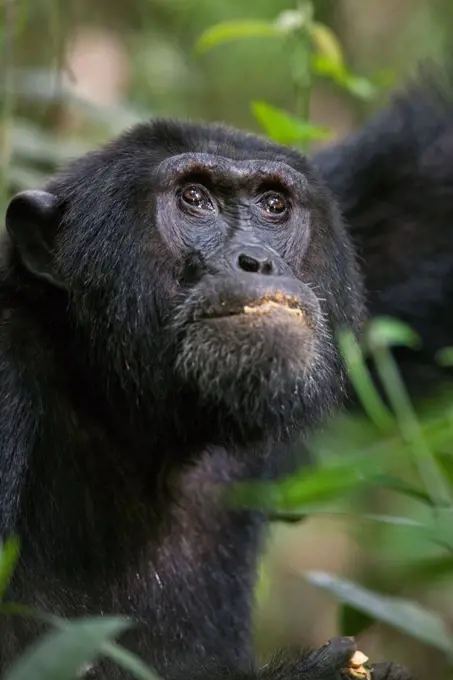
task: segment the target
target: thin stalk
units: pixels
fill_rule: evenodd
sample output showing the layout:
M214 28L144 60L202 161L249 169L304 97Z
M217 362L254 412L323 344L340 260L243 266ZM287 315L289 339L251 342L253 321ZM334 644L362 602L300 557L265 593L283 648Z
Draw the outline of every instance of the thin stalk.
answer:
M9 185L8 173L11 156L11 128L14 111L13 76L13 50L15 35L15 21L17 6L16 0L3 0L3 30L0 53L0 97L2 104L0 111L0 209L3 209L7 202Z
M298 10L304 18L302 24L295 36L296 44L293 57L292 74L292 78L295 94L295 114L303 120L308 122L310 118L310 102L312 86L311 55L311 49L310 26L313 14L313 5L311 0L299 0L298 6ZM301 143L302 150L306 153L309 151L310 141L307 139Z
M449 487L446 481L424 436L420 425L392 355L388 347L376 347L374 351L377 369L385 388L403 438L410 447L422 479L433 504L437 509L444 508L452 508L453 502Z

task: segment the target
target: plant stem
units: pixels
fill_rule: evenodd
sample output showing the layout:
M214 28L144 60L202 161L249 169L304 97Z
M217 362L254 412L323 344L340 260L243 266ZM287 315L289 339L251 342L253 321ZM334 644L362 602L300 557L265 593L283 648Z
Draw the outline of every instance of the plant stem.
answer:
M313 14L313 7L312 0L299 0L297 8L303 18L301 26L295 35L296 43L293 57L292 74L292 78L295 91L295 101L296 115L303 120L308 122L310 117L310 102L312 83L311 60L310 61L311 52L310 25ZM306 154L309 150L310 141L308 139L301 143L302 149Z
M388 397L397 420L403 438L411 448L422 479L434 506L438 508L452 508L452 499L449 487L445 480L433 454L424 437L419 423L390 350L386 347L376 347L374 351L377 369L387 392Z
M11 132L10 129L12 121L14 108L13 93L13 47L15 31L15 17L16 9L14 0L4 0L3 9L3 24L2 47L0 53L0 88L2 103L0 114L0 209L4 209L7 201L8 189L8 170L11 152L10 145Z

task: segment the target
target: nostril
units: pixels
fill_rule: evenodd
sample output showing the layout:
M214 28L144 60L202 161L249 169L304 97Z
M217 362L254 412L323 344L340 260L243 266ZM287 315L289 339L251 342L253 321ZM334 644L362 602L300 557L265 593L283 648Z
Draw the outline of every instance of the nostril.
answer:
M246 272L255 273L259 272L261 268L261 263L256 259L245 254L241 254L238 258L238 262L240 269Z

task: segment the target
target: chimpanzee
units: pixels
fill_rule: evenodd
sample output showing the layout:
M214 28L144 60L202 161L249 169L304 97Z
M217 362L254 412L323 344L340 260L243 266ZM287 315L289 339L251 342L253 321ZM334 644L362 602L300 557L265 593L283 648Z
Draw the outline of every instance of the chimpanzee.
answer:
M21 193L8 206L0 269L0 536L20 535L22 554L7 597L64 616L127 614L139 624L121 640L169 680L256 680L340 680L355 650L355 641L339 637L316 651L273 661L260 670L253 663L251 632L252 595L257 562L267 526L264 513L228 507L223 494L234 480L271 478L286 469L294 448L343 403L347 388L345 370L335 344L335 331L347 326L358 336L366 318L362 278L352 244L333 196L312 164L297 152L225 126L159 121L139 125L108 145L77 160L40 190ZM380 224L378 196L367 188L386 179L377 177L381 135L390 136L400 104L362 133L368 153L361 153L362 137L316 160L353 224L357 204L362 216L370 200L367 231ZM41 629L28 619L1 618L0 623L0 670L5 669ZM87 672L89 677L113 680L130 676L101 660ZM404 680L410 676L395 664L376 665L373 680ZM403 200L394 207L404 233L406 226ZM385 207L391 213L392 186Z
M335 195L353 241L365 282L368 312L373 316L383 314L399 318L416 330L422 341L422 349L397 348L395 353L407 385L414 397L424 396L453 378L452 369L440 366L436 356L438 350L453 344L453 189L453 64L451 56L444 65L425 63L417 66L415 75L405 87L393 94L391 103L362 128L339 144L333 145L319 153L314 160L324 179Z

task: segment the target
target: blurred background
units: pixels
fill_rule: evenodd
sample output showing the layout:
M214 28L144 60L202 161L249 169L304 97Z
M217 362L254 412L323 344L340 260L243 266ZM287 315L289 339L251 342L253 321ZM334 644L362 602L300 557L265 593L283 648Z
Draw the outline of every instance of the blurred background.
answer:
M270 20L293 5L286 0L0 0L0 207L3 212L11 192L39 185L55 168L114 135L136 121L157 116L187 117L206 121L222 121L246 130L260 130L250 106L251 100L263 100L288 111L294 111L294 89L288 74L289 55L285 41L259 38L229 42L200 55L194 52L195 41L206 28L221 21L245 19ZM339 631L339 606L331 596L307 583L302 574L308 570L328 570L389 594L410 597L444 614L448 627L453 626L453 587L451 558L445 560L429 542L397 524L358 524L346 516L315 517L296 525L274 524L258 594L256 625L257 646L264 658L280 644L320 644ZM420 58L442 58L453 34L453 4L448 0L314 0L315 18L333 29L340 42L350 69L378 83L376 96L357 98L327 79L317 78L311 92L310 117L314 123L330 128L333 140L342 138L385 103L390 88L411 74ZM373 658L392 658L408 664L422 679L451 678L444 655L385 624L374 623L361 637L361 648ZM370 512L384 511L416 518L424 512L409 500L377 491L353 501ZM316 141L312 149L329 142Z

